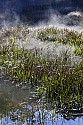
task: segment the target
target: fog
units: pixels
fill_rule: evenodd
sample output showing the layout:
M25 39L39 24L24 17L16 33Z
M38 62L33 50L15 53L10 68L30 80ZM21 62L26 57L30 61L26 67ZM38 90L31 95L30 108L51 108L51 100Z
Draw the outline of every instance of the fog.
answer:
M8 10L8 9L4 12L0 14L0 28L4 28L15 27L22 25L22 24L27 25L30 27L28 28L33 28L34 30L34 28L38 29L36 28L51 27L56 27L60 29L60 28L65 29L63 28L67 29L66 28L70 30L77 30L75 31L81 32L83 29L83 17L82 18L79 22L79 23L74 25L72 24L70 25L66 24L70 22L68 15L69 13L65 15L63 15L56 10L56 11L51 8L51 9L45 11L44 15L45 19L40 20L37 22L33 23L32 22L32 26L29 22L30 21L26 19L26 22L20 19L19 15L15 12ZM80 12L82 13L82 17L83 15L83 13L80 11L73 11L76 12ZM40 17L41 19L41 14ZM32 21L34 22L34 20ZM66 17L68 18L65 18Z
M47 22L49 19L49 15L50 17L49 13L51 9L52 10L54 15L55 14L58 13L63 16L64 15L68 14L69 12L76 11L82 11L83 13L83 2L82 0L78 1L80 0L23 0L25 1L21 0L0 0L0 22L1 24L1 20L7 21L7 25L9 20L10 25L13 25L15 20L16 26L17 24L16 17L17 15L18 19L24 23L26 22L27 23L30 25L36 25L40 22L42 21ZM1 18L2 15L5 18Z
M76 25L67 25L67 22L70 21L68 16L67 20L65 17L67 16L66 12L65 14L60 13L60 12L57 8L57 6L54 10L52 6L49 6L48 9L43 10L43 9L40 11L41 8L37 10L34 9L36 9L38 8L33 8L31 12L34 12L35 11L35 16L34 13L30 13L30 7L32 6L29 6L29 17L27 18L28 15L26 16L24 15L28 14L27 10L25 12L23 17L23 13L19 13L18 11L22 12L22 8L25 7L25 5L22 1L16 0L18 1L6 1L6 3L4 2L3 8L4 8L2 13L0 13L0 28L3 29L7 29L11 27L15 27L13 28L23 25L27 25L28 27L32 32L27 36L28 38L29 39L25 41L24 46L25 49L34 49L35 47L40 50L39 53L39 54L44 56L47 57L49 56L49 58L55 58L55 56L59 56L65 52L69 55L71 60L77 63L79 60L79 62L81 61L80 57L75 57L73 52L74 50L74 48L68 45L56 44L50 43L48 42L44 43L40 40L38 40L35 38L33 38L33 33L36 32L36 34L38 29L41 30L47 27L50 28L50 27L54 27L60 29L67 29L79 32L82 32L83 30L83 24L82 20ZM33 5L33 2L36 7L36 2L37 2L37 6L38 5L42 4L47 6L46 1L41 3L41 1L38 2L33 1L31 4L31 2L27 0L25 1L29 3L26 5ZM22 43L23 45L23 41L21 39L19 46L21 46ZM50 5L52 5L52 3L49 0L48 3ZM55 1L58 2L62 2L61 0L59 1ZM67 13L69 13L73 10L71 8L71 11ZM75 13L77 10L76 8ZM42 10L43 12L43 14L42 15ZM22 16L19 15L22 14ZM24 19L21 18L25 17L24 18ZM12 5L13 7L10 6ZM18 42L19 44L19 39ZM14 3L14 7L13 5ZM82 12L81 10L80 12ZM20 6L17 6L18 5ZM25 31L25 28L24 29ZM42 50L44 51L41 51Z
M73 11L79 11L83 12L83 2L82 0L78 1L80 0L23 0L25 1L21 0L0 0L0 29L1 27L5 27L14 26L12 27L19 25L19 23L25 23L31 26L42 24L45 25L50 24L48 25L53 25L61 23L61 24L65 23L64 16Z

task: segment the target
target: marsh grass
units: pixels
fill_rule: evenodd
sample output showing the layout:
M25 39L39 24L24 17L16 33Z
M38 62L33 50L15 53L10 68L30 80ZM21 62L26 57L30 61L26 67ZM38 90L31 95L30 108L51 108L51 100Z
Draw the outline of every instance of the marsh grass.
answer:
M74 50L75 55L80 56L81 60L82 61L74 62L72 64L72 59L71 61L70 56L67 52L63 52L58 56L52 59L48 56L46 57L42 55L40 55L39 51L41 50L35 47L32 49L28 49L27 47L26 51L22 43L21 49L17 43L17 39L19 39L19 43L21 41L28 40L28 36L30 32L27 28L23 29L22 30L23 26L21 29L19 28L13 30L9 30L1 33L0 52L0 67L1 77L9 79L13 83L11 84L16 84L17 87L22 87L23 85L27 85L33 87L35 87L37 92L38 92L38 98L40 98L43 96L45 96L47 100L47 104L49 101L54 102L52 101L57 102L58 100L58 106L64 106L64 103L67 108L74 108L79 105L83 103L83 92L82 94L83 86L83 58L82 60L83 54L83 33L79 33L72 31L68 31L67 29L61 30L59 30L55 28L45 29L37 32L36 35L33 32L33 37L36 37L36 39L41 39L41 41L45 42L45 41L57 43L61 43L65 45L67 44L75 47L75 52Z
M38 32L37 37L39 39L41 39L41 41L46 42L47 41L57 43L55 42L60 43L61 43L65 45L75 46L73 47L75 47L75 51L74 51L76 55L78 55L83 56L83 32L79 33L76 31L72 31L74 30L69 31L68 29L59 29L52 27L53 28L48 28L42 29L42 30Z

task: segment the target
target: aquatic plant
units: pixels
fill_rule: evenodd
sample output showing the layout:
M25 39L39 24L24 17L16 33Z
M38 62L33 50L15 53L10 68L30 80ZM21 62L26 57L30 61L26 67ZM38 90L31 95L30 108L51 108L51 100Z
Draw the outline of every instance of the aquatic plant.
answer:
M66 108L72 108L71 104L73 103L73 109L76 105L77 101L78 105L83 103L83 96L82 92L83 88L83 58L82 60L83 52L83 33L79 33L65 29L64 30L60 30L56 28L46 28L42 30L37 30L31 31L31 30L27 28L22 27L20 28L14 29L3 32L1 32L1 39L0 46L1 44L0 55L0 69L1 75L4 79L6 78L13 82L11 83L13 84L15 83L17 87L22 87L23 85L27 85L31 87L35 86L37 93L38 91L38 95L37 99L42 97L42 95L46 97L47 101L51 100L57 102L58 100L58 105L64 105L68 107ZM28 42L28 38L31 32L33 37L35 37L35 40L40 39L44 43L45 41L49 42L53 42L54 44L58 43L57 44L61 43L65 45L67 44L73 47L74 45L76 57L79 55L80 60L76 62L76 60L72 62L71 55L72 54L68 54L68 51L63 51L59 56L57 55L53 58L48 58L52 56L50 54L49 52L47 56L43 56L44 51L43 48L36 48L34 45L34 48L29 48L25 49L24 47L24 43ZM64 104L66 99L68 104ZM21 46L18 45L21 44Z
M67 44L71 46L74 46L75 48L75 54L78 55L82 56L83 46L83 32L79 33L76 31L70 31L67 29L58 29L53 27L51 28L45 28L39 31L37 35L37 38L44 42L49 41L47 42L61 43L65 45L67 45ZM79 50L80 48L80 52L78 52Z

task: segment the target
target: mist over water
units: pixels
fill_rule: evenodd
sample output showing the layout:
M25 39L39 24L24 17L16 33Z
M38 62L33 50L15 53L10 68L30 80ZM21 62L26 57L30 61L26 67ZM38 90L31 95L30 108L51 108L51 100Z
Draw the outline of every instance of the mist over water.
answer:
M64 4L66 5L64 8L63 3L65 0L64 1L60 0L55 2L55 3L48 1L48 5L44 0L41 2L36 0L33 2L27 0L24 2L17 0L13 1L8 1L0 3L2 6L2 10L5 10L1 13L0 14L0 28L7 29L11 27L15 27L14 28L22 25L25 26L26 24L31 31L27 37L28 37L28 41L26 41L26 44L24 44L25 49L29 48L30 49L37 48L41 50L42 49L45 51L41 52L41 51L39 52L43 54L41 55L45 55L47 56L49 52L50 57L54 58L56 55L60 55L64 49L64 51L65 53L67 49L68 50L70 54L71 49L73 53L73 47L72 49L70 46L66 46L61 44L57 45L59 46L55 45L55 46L51 43L48 42L44 43L40 41L42 40L38 40L34 38L33 39L33 34L35 31L36 33L38 29L41 30L45 28L56 27L54 28L63 29L67 29L79 32L82 32L83 30L83 23L82 20L79 22L82 22L82 23L78 23L77 25L67 25L68 21L70 21L67 13L70 13L71 11L75 10L74 12L78 11L77 10L77 6L76 9L73 9L73 4L71 5L69 1L69 5L71 9L69 11L68 8L69 8L67 2ZM60 10L59 5L62 6L63 9L65 14ZM72 61L74 57L74 56L72 52L71 57ZM78 56L77 58L76 56L75 60L77 62L76 60L79 60ZM56 6L55 7L55 8L52 7ZM68 16L67 17L67 18L64 17ZM68 9L68 12L67 11Z
M0 13L0 28L7 29L11 27L15 27L13 28L23 25L27 25L30 30L34 32L37 32L38 29L41 30L45 28L56 27L54 28L63 29L67 29L79 32L82 32L83 30L83 23L82 20L79 22L82 22L82 23L78 23L77 25L67 25L67 24L69 20L69 16L68 18L67 13L65 9L66 7L65 5L64 10L65 14L61 13L62 12L58 9L63 8L63 5L61 2L62 2L61 0L59 1L62 5L58 8L59 5L58 4L56 0L57 5L56 3L55 5L55 9L53 8L52 3L48 2L49 5L46 5L48 4L42 2L40 7L40 3L35 3L34 5L28 1L27 5L23 4L22 1L17 0L19 1L15 2L17 1L10 1L9 3L7 0L5 4L5 1L3 7L2 11L4 9L3 13ZM53 58L57 55L59 56L62 51L66 52L68 49L68 52L69 54L72 49L72 54L70 54L71 56L71 60L74 60L74 59L75 58L76 63L78 59L79 61L79 57L74 57L73 52L73 49L75 49L70 47L72 46L58 45L59 46L55 45L55 46L51 43L44 43L40 41L42 40L38 40L34 38L33 39L33 34L31 31L28 36L28 40L24 45L25 49L29 48L30 49L34 49L35 47L41 50L42 49L43 49L42 53L41 51L39 52L43 54L41 55L48 56L49 53L49 57ZM68 13L72 12L73 11L72 6ZM19 5L17 8L17 4ZM65 17L67 16L67 20ZM28 10L27 8L28 5ZM75 11L76 12L77 8ZM43 3L43 7L42 5ZM21 46L20 44L19 46ZM68 8L68 5L67 6Z
M83 13L83 7L82 9L83 4L82 0L78 1L79 0L54 0L56 1L52 0L23 0L25 1L21 0L0 0L0 21L1 27L6 27L19 25L19 22L25 23L31 26L37 25L42 23L40 22L43 22L43 25L49 24L53 25L57 24L58 25L61 21L61 24L65 22L65 19L63 22L63 19L62 19L65 14L66 16L69 12L76 11L82 11Z

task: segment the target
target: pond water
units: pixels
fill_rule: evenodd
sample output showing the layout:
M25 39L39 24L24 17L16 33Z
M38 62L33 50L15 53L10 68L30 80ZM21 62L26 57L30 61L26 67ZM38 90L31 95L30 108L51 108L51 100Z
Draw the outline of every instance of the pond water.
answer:
M29 89L25 87L21 89L20 88L16 88L15 85L11 85L11 82L10 84L8 80L3 81L2 79L2 82L0 84L0 113L3 112L5 113L6 111L10 111L12 106L13 110L14 109L18 107L19 104L20 106L20 103L24 102L29 100L31 95L30 94L30 90Z
M57 111L55 111L54 106L45 104L45 99L39 100L40 99L35 99L34 90L29 88L30 87L25 86L22 88L15 87L15 85L13 85L7 80L0 80L0 125L83 125L83 112L80 113L78 112L77 111L70 116L67 116L67 113L60 113L57 108Z

